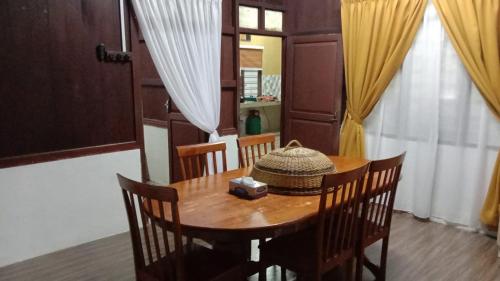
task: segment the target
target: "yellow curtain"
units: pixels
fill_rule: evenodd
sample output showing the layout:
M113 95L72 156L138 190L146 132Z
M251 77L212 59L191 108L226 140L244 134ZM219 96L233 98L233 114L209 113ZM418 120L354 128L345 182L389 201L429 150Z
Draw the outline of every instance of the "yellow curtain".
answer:
M492 112L500 119L500 4L500 0L433 0L445 28L458 54L475 84L478 88ZM486 224L492 226L498 225L500 202L500 153L499 151L488 193L481 212L481 221Z
M364 157L364 131L362 122L368 116L397 71L400 67L411 45L422 20L427 0L342 0L341 6L342 29L344 52L344 61L347 85L347 109L342 126L340 140L340 155Z

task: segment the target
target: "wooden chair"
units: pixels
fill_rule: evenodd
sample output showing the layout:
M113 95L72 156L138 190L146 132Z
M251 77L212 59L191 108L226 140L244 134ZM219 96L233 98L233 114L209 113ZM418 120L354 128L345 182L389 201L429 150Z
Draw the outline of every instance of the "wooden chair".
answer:
M359 233L359 247L357 255L357 259L356 280L362 280L363 264L376 276L376 280L385 280L386 265L391 222L395 197L400 175L405 153L396 157L384 160L372 161L370 166L366 190L364 194L363 205L361 216L362 229ZM378 267L368 259L364 254L364 249L382 238L382 248L380 262Z
M117 176L121 187L130 229L136 276L137 280L153 281L176 280L184 281L189 280L244 280L242 263L243 259L226 253L221 253L199 246L195 249L188 252L184 249L182 240L180 219L178 209L178 194L174 188L154 186L130 180L118 174ZM153 209L156 205L160 211L159 218L152 219L149 211ZM165 222L165 217L169 218L170 223Z
M315 227L298 233L273 239L261 246L262 263L264 267L275 264L297 272L299 280L321 280L322 275L336 267L352 262L356 254L356 239L359 226L357 222L362 205L362 198L361 193L369 163L362 167L348 172L326 175L322 183L322 192L318 212L318 220Z
M237 139L238 147L238 155L240 167L247 167L254 164L255 162L263 156L268 153L268 145L270 145L270 150L275 150L275 143L276 137L274 133L268 133L264 134L249 136L241 137Z
M177 151L180 159L181 173L184 180L200 177L205 175L209 175L209 167L208 154L212 154L212 165L214 174L219 172L216 159L216 152L221 151L223 164L222 171L227 171L226 148L225 142L218 142L216 143L207 143L181 146L177 146Z
M259 159L270 151L274 150L275 148L276 135L272 133L268 133L266 134L254 135L241 137L237 139L238 149L238 154L239 164L240 168L244 167L248 167L252 165ZM259 239L259 246L265 244L266 239ZM286 269L281 267L282 277L286 274ZM265 270L258 273L261 275L266 274ZM267 147L270 146L270 149Z

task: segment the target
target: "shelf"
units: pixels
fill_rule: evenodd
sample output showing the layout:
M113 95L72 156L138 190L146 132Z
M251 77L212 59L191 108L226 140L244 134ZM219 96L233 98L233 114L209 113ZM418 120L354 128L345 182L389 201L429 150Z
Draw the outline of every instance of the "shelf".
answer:
M265 107L276 106L280 106L282 102L278 101L274 101L272 102L250 102L240 103L240 109L247 108L256 108Z
M275 136L280 137L281 134L280 131L267 131L265 132L261 132L261 134L271 133L277 135ZM244 133L240 134L240 137L245 136L250 136L248 135L247 134L243 132Z

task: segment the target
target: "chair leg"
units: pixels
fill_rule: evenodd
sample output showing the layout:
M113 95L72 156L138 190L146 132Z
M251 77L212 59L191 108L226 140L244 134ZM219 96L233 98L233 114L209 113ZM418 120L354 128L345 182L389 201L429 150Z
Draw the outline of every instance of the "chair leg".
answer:
M345 280L348 281L352 281L353 279L353 265L354 259L351 259L347 261L345 267Z
M356 260L355 279L355 281L361 281L363 276L364 258L364 249L362 249L357 255Z
M379 273L377 277L377 280L380 281L385 281L386 277L386 273L387 257L388 252L389 236L388 236L383 239L381 256L380 263Z
M258 274L258 281L267 281L267 267L261 267Z
M260 249L264 244L266 241L266 239L262 238L260 239L259 240L259 263L261 264L259 272L259 281L263 281L267 280L267 267L265 267L263 261Z
M281 266L280 269L281 275L281 279L282 281L286 281L287 280L286 269L285 267Z
M189 237L189 236L185 238L187 239L186 243L188 251L194 250L193 249L193 237Z

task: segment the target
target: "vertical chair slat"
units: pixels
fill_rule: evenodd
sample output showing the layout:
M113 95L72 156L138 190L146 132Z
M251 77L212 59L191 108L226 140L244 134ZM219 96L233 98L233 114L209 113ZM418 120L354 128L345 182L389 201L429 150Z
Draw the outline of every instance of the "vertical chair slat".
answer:
M183 179L187 179L188 178L186 173L186 169L185 165L184 160L183 158L180 158L181 174Z
M196 157L196 161L197 173L197 177L202 177L203 175L203 174L200 161L200 157Z
M209 175L209 167L208 158L207 154L205 154L203 155L204 161L204 165L205 175Z
M248 147L245 147L245 155L246 165L247 167L250 166L249 158Z
M144 267L145 265L144 257L143 246L140 233L138 217L137 216L135 202L134 194L125 190L123 190L126 208L130 227L132 241L136 241L133 244L133 248L135 251L134 257L134 261L138 267Z
M335 218L336 212L336 207L335 209L338 192L338 188L336 187L335 186L333 191L332 198L332 204L331 204L329 220L327 226L328 231L327 232L326 248L325 246L326 251L326 256L330 256L331 243L331 239L330 238L332 234L333 224Z
M252 159L252 163L255 163L255 158L256 160L255 155L254 146L250 146Z
M168 239L168 234L166 230L166 226L164 225L162 226L161 227L164 246L165 258L167 261L165 268L166 268L169 280L174 280L174 270L171 265L173 260L172 254L170 250L170 247ZM158 204L158 207L160 211L160 218L161 222L166 221L165 212L164 207L165 209L164 203L163 201L157 200Z
M346 184L339 186L341 197L340 204L338 208L338 216L336 222L334 241L333 246L332 253L337 253L338 249L338 243L340 239L340 235L342 222L343 219L342 212L344 204L345 194Z
M211 152L212 155L213 169L214 174L218 173L218 169L217 164L216 154L215 152Z
M187 157L188 163L188 175L190 179L193 178L193 172L192 159L190 156L188 159Z
M223 171L227 171L227 163L226 156L226 152L224 149L222 152Z
M161 258L160 246L157 232L155 220L153 219L151 219L151 231L153 235L153 243L156 254L157 261L159 261ZM147 205L149 210L153 210L152 203L150 198L146 198Z
M354 186L353 182L351 182L345 185L349 187L349 188L347 200L346 205L346 211L342 213L345 217L344 222L342 229L342 234L340 238L340 248L341 250L345 248L345 241L347 234L347 227L349 224L349 218L353 216L349 216L349 210L351 206L352 202L352 195L353 191L356 187Z
M151 250L151 246L149 236L147 218L145 218L143 203L142 197L138 195L138 202L143 229L143 233L145 238L146 243L146 247L149 264L153 263L153 259Z

